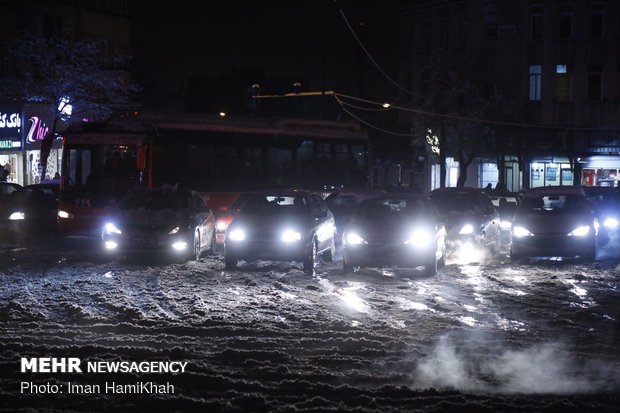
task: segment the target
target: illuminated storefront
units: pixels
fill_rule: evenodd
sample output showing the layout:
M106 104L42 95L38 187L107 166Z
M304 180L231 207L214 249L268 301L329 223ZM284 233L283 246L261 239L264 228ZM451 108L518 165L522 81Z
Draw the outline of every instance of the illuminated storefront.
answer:
M569 186L574 184L574 171L568 158L563 158L553 157L551 158L543 158L533 159L530 163L530 188L546 186L561 186L559 185Z
M50 130L53 120L53 114L49 105L26 105L24 108L24 116L25 122L24 131L25 135L24 139L25 153L25 180L26 184L33 184L51 180L59 176L62 152L62 139L58 136L54 141L48 158L48 162L45 176L42 176L41 157L41 141L46 137Z
M23 184L24 180L23 174L22 139L22 119L21 108L18 106L2 106L0 109L0 166L9 172L7 181L16 183Z

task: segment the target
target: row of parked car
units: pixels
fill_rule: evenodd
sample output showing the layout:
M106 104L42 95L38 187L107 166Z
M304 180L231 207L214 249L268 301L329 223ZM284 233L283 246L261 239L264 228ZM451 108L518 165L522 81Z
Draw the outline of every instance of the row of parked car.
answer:
M225 211L212 211L202 195L192 190L166 188L130 194L111 210L101 231L101 240L106 251L117 254L149 251L168 252L187 258L198 259L202 254L219 248L223 249L226 268L235 268L240 260L264 260L302 261L305 271L313 271L319 256L328 261L334 259L337 245L342 244L342 262L344 271L349 272L359 267L401 266L406 267L423 266L427 274L434 274L445 262L446 252L466 246L472 251L484 250L493 254L503 246L509 246L511 259L518 259L535 256L563 256L596 259L598 247L617 235L620 207L620 198L617 188L585 187L545 187L530 190L522 194L481 190L473 188L446 188L434 190L428 195L416 192L388 192L381 190L340 190L323 199L319 194L304 190L276 190L241 194ZM1 208L7 225L29 223L40 230L54 223L57 185L23 187L3 182Z

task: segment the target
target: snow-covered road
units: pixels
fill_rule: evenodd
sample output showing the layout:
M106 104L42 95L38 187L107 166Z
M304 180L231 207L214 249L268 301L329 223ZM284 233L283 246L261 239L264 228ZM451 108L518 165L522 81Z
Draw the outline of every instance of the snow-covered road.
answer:
M2 408L52 408L80 410L115 410L298 411L398 411L419 409L423 411L618 411L620 404L620 259L609 256L594 264L556 261L513 263L504 255L479 263L464 263L453 257L437 276L425 277L421 271L396 269L364 269L352 275L341 274L340 262L320 264L314 277L302 273L301 264L265 262L241 264L236 271L224 271L222 256L208 256L197 262L175 263L128 260L101 261L78 248L46 245L31 249L3 247L0 265L0 359ZM20 373L20 357L78 357L85 360L169 360L189 362L186 373L172 375ZM174 394L54 394L20 394L21 381L94 384L111 380L130 383L143 380L174 384Z

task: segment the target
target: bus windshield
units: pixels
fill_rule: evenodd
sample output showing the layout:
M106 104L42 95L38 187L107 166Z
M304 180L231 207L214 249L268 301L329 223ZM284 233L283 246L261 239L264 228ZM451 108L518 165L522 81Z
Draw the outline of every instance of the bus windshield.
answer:
M137 150L136 145L122 144L82 144L78 145L68 145L65 152L66 160L66 167L64 183L66 189L75 188L107 189L112 188L128 190L136 186L139 181L139 173L136 160Z

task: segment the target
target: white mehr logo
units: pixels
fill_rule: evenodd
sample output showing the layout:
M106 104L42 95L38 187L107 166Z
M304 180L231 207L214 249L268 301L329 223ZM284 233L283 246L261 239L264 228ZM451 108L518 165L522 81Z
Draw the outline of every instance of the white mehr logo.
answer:
M21 372L23 373L27 372L42 373L75 373L73 372L81 373L83 370L79 367L81 362L79 358L59 358L51 357L27 358L21 357Z

